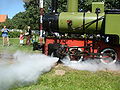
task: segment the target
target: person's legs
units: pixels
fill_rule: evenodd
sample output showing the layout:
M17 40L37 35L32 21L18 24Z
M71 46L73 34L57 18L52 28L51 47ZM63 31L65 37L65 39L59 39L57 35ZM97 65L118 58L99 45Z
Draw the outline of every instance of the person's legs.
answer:
M29 35L28 41L28 45L32 44L31 43L31 39Z
M5 38L8 40L6 40L7 42L8 47L10 45L9 41L9 37Z
M23 44L23 40L20 40L20 46L24 45Z
M3 46L5 46L5 37L3 37Z
M30 42L30 36L27 36L26 40L26 44L28 45L32 44Z
M26 46L28 43L28 35L26 38Z

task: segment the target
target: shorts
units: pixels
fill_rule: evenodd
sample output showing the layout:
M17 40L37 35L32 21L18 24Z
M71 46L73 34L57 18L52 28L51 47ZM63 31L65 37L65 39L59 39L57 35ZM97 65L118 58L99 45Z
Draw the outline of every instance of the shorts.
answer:
M20 40L20 44L23 44L23 40Z
M8 34L2 34L2 37L8 37Z

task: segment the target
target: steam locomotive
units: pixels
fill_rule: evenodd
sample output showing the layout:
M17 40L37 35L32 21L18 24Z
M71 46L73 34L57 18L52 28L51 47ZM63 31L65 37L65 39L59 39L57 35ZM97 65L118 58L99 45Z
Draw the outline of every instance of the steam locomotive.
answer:
M61 60L67 57L68 57L70 61L78 61L78 62L86 60L90 58L94 59L98 59L101 62L105 64L111 64L115 63L119 61L120 57L119 52L120 54L120 43L119 39L120 35L120 23L119 25L120 19L120 10L118 9L104 10L104 2L92 2L92 12L78 12L78 0L68 0L67 3L67 12L60 12L62 13L57 12L57 0L52 0L52 8L51 13L48 13L44 14L43 21L43 30L45 30L45 42L43 48L42 46L43 52L44 54L56 57L58 57L60 61Z

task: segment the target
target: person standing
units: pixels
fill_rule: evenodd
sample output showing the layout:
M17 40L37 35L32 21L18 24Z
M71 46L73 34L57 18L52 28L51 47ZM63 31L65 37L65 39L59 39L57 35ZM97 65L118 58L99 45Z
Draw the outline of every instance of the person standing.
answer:
M20 39L20 45L22 46L24 43L24 35L22 31L20 34L19 41Z
M3 42L3 46L8 45L9 47L9 36L8 35L9 29L5 28L7 27L5 25L1 31L2 31Z
M30 28L32 27L28 26L28 29L26 35L26 45L30 45L31 44L32 32Z

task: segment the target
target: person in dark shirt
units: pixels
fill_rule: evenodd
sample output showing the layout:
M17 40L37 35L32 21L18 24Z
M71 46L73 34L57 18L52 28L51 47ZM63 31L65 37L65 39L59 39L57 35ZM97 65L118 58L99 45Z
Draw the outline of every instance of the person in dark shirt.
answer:
M28 29L26 35L26 45L30 45L31 44L32 32L30 28L32 27L28 26Z

